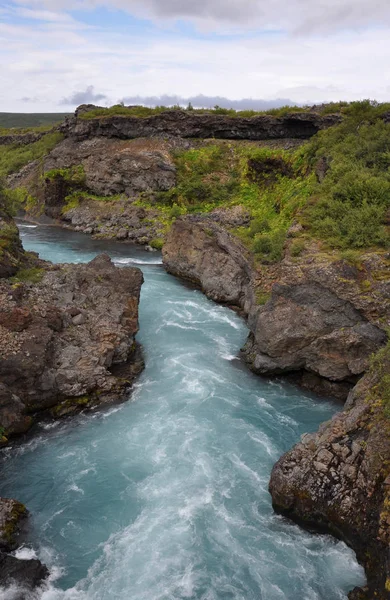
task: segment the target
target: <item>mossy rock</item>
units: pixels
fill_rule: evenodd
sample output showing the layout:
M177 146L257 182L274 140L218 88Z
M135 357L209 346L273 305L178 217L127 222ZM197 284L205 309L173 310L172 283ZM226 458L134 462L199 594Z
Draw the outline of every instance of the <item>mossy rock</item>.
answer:
M14 549L17 545L16 535L19 533L21 521L26 518L28 513L26 507L21 503L17 501L8 499L0 499L0 546L8 551Z
M91 407L94 403L93 399L89 396L80 396L82 397L70 398L66 399L51 409L51 413L53 417L57 418L64 417L80 412L84 408Z

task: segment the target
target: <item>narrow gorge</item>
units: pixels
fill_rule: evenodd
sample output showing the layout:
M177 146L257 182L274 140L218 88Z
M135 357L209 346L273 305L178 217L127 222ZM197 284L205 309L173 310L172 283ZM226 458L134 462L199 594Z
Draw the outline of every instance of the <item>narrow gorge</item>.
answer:
M2 338L0 421L4 444L4 488L0 493L24 501L39 524L26 538L51 571L42 599L105 599L112 592L119 598L249 598L280 599L317 598L386 599L389 593L390 483L389 387L390 355L387 338L390 310L388 219L390 185L385 176L390 135L387 110L356 103L344 112L305 112L280 116L261 115L248 118L172 110L140 117L132 107L111 115L109 109L83 105L57 129L44 134L14 133L2 141L3 157L14 165L5 172L4 203L18 215L25 249L39 252L40 258L23 250L7 214L3 213L2 280L1 328ZM77 548L83 534L80 523L88 521L88 501L95 507L99 533L85 537L82 559ZM312 531L331 534L350 545L366 571L367 585L346 546L292 525L285 516ZM143 364L136 338L142 273L134 265L142 268L146 281L142 290L140 342L144 346L146 369L138 380ZM41 460L51 475L26 485L18 473L27 469L33 479ZM113 409L94 410L124 397L133 383L135 401ZM38 410L44 416L25 443L12 438L30 428ZM46 509L37 499L44 489L51 501ZM9 520L14 519L17 506L4 504ZM82 416L60 422L53 420L82 411ZM64 456L65 480L58 468ZM56 266L59 262L88 264ZM64 505L56 490L64 492Z

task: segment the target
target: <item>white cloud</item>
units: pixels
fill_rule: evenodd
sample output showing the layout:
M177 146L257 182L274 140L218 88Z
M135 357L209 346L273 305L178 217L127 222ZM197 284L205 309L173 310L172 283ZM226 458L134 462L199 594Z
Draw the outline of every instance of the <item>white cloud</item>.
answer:
M389 26L390 22L390 3L386 0L305 0L142 0L19 0L20 4L46 8L50 10L81 8L88 9L98 6L104 6L110 8L119 8L133 14L166 19L187 19L219 29L229 26L244 25L251 27L284 29L301 33L316 32L328 32L348 29L365 28L371 25Z
M276 98L288 98L295 103L312 103L325 100L372 98L385 101L389 97L390 50L388 29L370 29L358 32L338 32L331 35L299 36L284 34L268 36L244 36L239 38L206 36L196 39L177 33L170 36L155 28L150 35L125 34L100 26L89 27L67 18L65 13L58 13L61 0L46 3L30 0L28 10L45 11L32 27L25 24L0 23L0 110L26 111L26 103L20 99L33 97L37 102L30 110L58 110L61 99L73 100L75 106L81 97L73 95L80 91L102 99L104 104L113 103L124 97L174 95L187 98L203 93L208 96L221 96L237 101L243 98L259 98L270 101ZM209 9L216 19L219 4L211 1ZM174 8L173 0L169 3L162 1L165 13ZM295 6L309 6L308 0L295 0ZM144 4L152 10L155 0L144 0ZM244 6L257 5L257 0L251 2L241 1ZM386 7L380 1L377 13ZM187 9L195 10L195 5L188 3ZM231 11L238 2L231 0ZM334 5L334 0L319 5ZM136 2L125 0L128 7Z

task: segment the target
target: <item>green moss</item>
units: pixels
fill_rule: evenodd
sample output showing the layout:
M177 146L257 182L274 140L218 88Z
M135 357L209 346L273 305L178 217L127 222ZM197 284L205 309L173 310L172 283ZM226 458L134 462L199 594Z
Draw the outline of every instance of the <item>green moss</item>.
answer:
M11 513L9 517L1 529L0 534L3 539L12 547L15 542L15 535L17 532L20 520L27 515L27 509L22 503L15 501Z
M51 409L53 416L58 417L65 416L73 413L84 408L90 404L93 399L89 396L80 396L82 397L70 398L63 401L56 406Z
M85 171L83 165L79 164L81 165L76 165L69 168L52 169L44 173L43 178L50 180L54 180L58 178L62 178L65 181L71 184L81 186L85 184Z
M258 305L264 305L269 301L271 297L271 293L265 291L261 289L257 289L255 293L256 301Z
M21 268L15 275L11 280L14 283L26 282L35 283L39 283L42 279L45 273L45 270L40 268Z
M164 239L160 238L153 238L149 243L150 246L155 249L160 250L161 250L164 244Z

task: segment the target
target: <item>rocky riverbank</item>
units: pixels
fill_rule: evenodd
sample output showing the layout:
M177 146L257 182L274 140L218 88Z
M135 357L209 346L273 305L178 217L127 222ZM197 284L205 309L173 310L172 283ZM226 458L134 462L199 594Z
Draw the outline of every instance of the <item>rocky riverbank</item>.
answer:
M384 401L388 394L389 353L384 329L389 321L389 280L382 275L386 270L386 257L376 253L366 253L358 267L319 253L317 249L307 250L298 260L289 253L290 238L286 243L285 258L277 265L256 265L254 258L235 236L207 216L178 219L173 225L163 250L163 261L169 272L197 284L212 299L241 309L247 317L251 333L243 350L243 357L254 371L262 375L284 375L315 392L348 399L343 412L321 427L318 433L304 436L301 443L279 460L273 471L270 488L275 508L284 514L317 530L328 531L342 538L354 549L368 576L368 589L354 591L349 597L356 599L387 598L389 585L390 497L390 423ZM375 351L377 357L369 372L370 357Z
M3 202L0 219L0 237L2 244L0 262L0 445L6 445L11 437L26 432L41 415L59 418L121 399L143 367L141 352L135 338L138 328L138 310L140 291L143 280L142 272L136 268L118 269L107 255L99 256L86 265L54 265L39 260L36 256L23 251L16 226ZM27 515L27 509L17 501L0 498L0 584L8 585L15 580L25 591L20 593L20 598L29 598L29 592L47 576L47 569L37 560L22 561L9 554L18 544L18 534Z
M251 333L241 354L251 369L261 376L282 376L317 393L347 400L344 410L314 435L307 436L275 465L270 488L276 509L301 523L335 533L353 547L368 573L368 589L352 592L351 599L388 598L389 588L389 426L389 364L386 352L387 328L390 324L390 298L388 241L387 118L365 102L347 109L346 116L310 113L244 118L172 110L140 119L124 108L119 116L93 106L82 106L60 128L63 139L40 160L33 161L8 176L8 186L19 195L25 212L89 234L162 247L166 270L196 284L212 299L240 310L247 318ZM113 366L122 354L122 330L113 327L118 345L110 349L105 336L97 355L89 325L95 322L93 301L96 279L101 277L101 290L115 269L103 258L87 267L42 268L44 275L36 284L5 287L2 293L8 312L1 325L17 352L27 330L29 342L34 328L44 318L48 343L39 350L46 356L54 340L56 363L49 366L56 385L56 403L43 406L62 415L117 393ZM20 244L11 225L3 254L8 260L1 266L3 277L15 276L24 260ZM19 406L22 431L28 424L30 405L22 406L22 391L14 384L12 406ZM46 399L46 382L35 373L29 383ZM5 407L10 406L9 380L0 392ZM308 148L289 152L320 131ZM92 383L98 377L104 393L96 393ZM71 286L73 297L62 295L63 286ZM60 304L51 293L52 288L59 292ZM80 290L79 280L86 281L86 290ZM370 371L371 355L377 356ZM46 294L49 304L41 305Z

